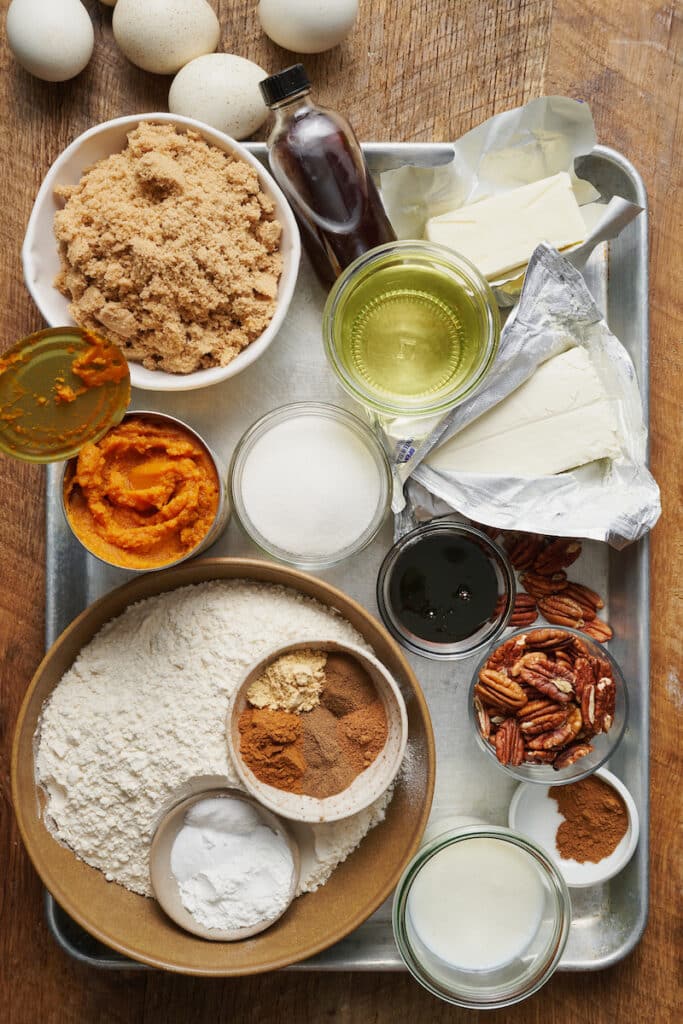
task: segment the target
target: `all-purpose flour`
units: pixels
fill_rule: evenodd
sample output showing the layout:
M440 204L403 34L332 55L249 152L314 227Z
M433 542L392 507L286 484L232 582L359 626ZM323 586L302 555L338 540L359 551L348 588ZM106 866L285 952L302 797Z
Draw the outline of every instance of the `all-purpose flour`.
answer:
M82 860L104 872L107 878L143 895L151 895L148 862L150 844L160 812L189 778L202 775L222 775L231 786L239 785L225 742L225 718L230 697L250 667L276 647L303 640L337 640L370 649L357 631L341 616L316 601L282 587L243 581L217 581L172 591L136 604L101 629L61 680L43 710L36 755L36 776L48 794L46 820L56 838L68 845ZM312 891L325 882L336 866L352 852L369 829L382 820L392 793L386 794L363 812L345 821L311 827L299 835L303 850L300 892Z

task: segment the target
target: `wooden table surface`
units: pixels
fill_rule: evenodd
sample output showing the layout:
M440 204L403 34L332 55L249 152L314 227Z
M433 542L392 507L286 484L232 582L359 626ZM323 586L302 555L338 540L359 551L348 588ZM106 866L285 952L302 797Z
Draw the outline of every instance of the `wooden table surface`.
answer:
M624 963L598 974L558 975L531 1001L492 1017L516 1023L673 1021L677 999L676 929L680 914L680 772L683 630L680 459L682 379L681 170L681 19L675 3L640 0L362 0L358 28L343 46L305 61L320 101L346 111L362 140L451 141L490 116L544 94L564 94L590 102L601 142L624 152L644 176L651 203L651 357L652 466L663 492L664 516L652 536L652 880L650 921L643 941ZM101 974L72 963L54 944L44 923L41 887L19 840L10 801L9 750L19 703L43 650L44 475L40 469L0 458L0 1009L0 1017L11 1024L232 1021L248 1024L267 1021L434 1022L484 1018L437 1002L403 974L275 974L250 980L202 981L160 974ZM75 136L97 122L133 112L165 109L169 79L149 75L129 65L112 42L111 10L94 0L85 0L95 25L96 45L91 65L74 81L56 86L33 80L14 63L3 39L0 93L5 125L0 154L0 178L5 199L1 224L0 283L5 346L42 325L21 280L20 247L33 198L50 163ZM222 24L221 49L242 54L272 71L294 62L261 34L253 0L213 0Z

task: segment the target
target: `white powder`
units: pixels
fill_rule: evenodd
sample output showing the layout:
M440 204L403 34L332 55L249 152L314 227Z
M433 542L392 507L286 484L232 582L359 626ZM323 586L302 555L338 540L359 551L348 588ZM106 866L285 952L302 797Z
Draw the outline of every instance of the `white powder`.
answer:
M136 604L101 629L58 684L43 711L36 752L36 776L48 794L46 821L57 839L68 845L81 859L133 891L150 896L149 848L160 812L192 776L220 775L228 785L240 786L225 744L225 720L229 698L253 665L278 646L305 640L335 640L369 649L360 634L333 610L290 589L244 581L216 581L169 592ZM333 869L353 851L369 828L381 821L392 793L387 793L368 809L334 827L312 825L303 859L299 892L311 891L327 880Z
M272 922L283 913L289 901L294 865L287 841L266 825L256 809L240 799L219 797L200 801L189 809L171 850L171 869L177 881L182 903L196 921L208 928L225 931L254 926L265 921Z
M348 426L321 415L302 415L274 425L256 441L246 457L241 478L241 495L247 515L255 528L267 542L285 552L307 557L332 555L355 543L370 527L377 512L382 496L381 470L367 444Z

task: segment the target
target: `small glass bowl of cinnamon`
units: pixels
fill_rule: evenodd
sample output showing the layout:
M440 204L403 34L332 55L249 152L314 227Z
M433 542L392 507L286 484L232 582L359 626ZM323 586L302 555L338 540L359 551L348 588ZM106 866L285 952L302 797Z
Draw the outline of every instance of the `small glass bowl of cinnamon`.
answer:
M520 781L543 784L563 785L589 776L611 758L622 740L628 720L628 696L626 683L618 663L603 646L582 632L564 627L539 627L518 630L489 650L476 667L470 686L468 701L469 718L479 746L502 770Z
M240 780L250 794L271 811L291 820L314 823L339 820L358 813L379 798L391 786L403 760L408 732L406 707L398 685L384 665L372 654L353 645L327 640L306 640L277 649L252 667L231 701L227 714L226 735L229 752Z

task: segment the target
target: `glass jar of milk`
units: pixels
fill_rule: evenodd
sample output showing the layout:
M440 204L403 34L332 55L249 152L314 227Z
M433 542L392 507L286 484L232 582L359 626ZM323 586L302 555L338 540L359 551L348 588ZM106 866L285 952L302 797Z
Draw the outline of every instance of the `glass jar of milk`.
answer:
M513 1004L533 994L549 979L560 961L568 936L571 914L570 897L564 880L548 856L532 841L507 829L493 826L469 826L444 832L425 844L407 867L396 890L393 909L394 934L401 955L414 977L433 994L455 1005L472 1008L495 1008Z

